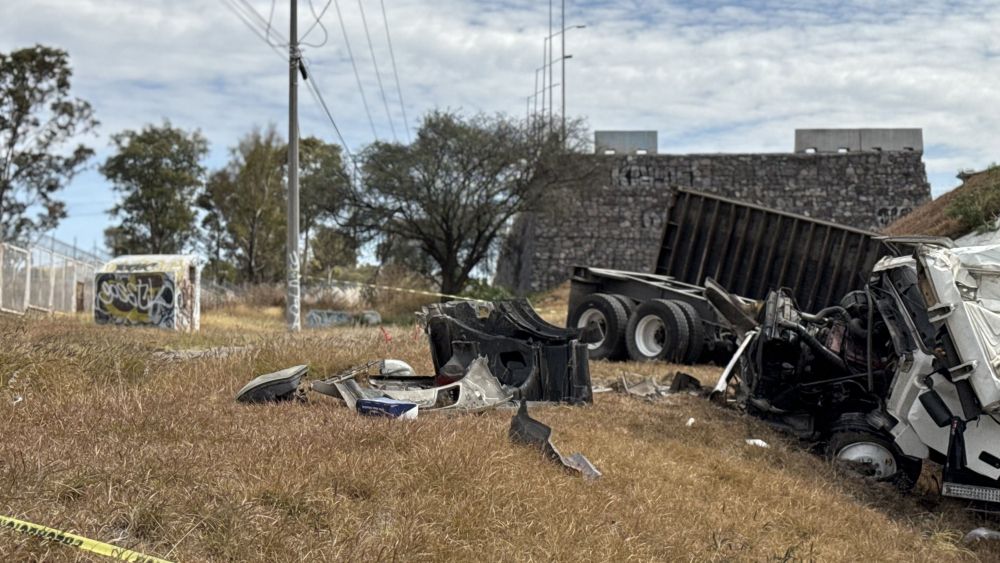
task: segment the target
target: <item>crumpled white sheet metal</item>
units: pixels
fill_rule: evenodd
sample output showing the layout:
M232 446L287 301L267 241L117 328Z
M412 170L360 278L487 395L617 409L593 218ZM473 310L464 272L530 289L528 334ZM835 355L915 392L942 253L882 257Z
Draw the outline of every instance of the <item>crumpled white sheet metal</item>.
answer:
M996 371L1000 364L1000 305L1000 245L986 246L947 249L933 246L922 246L919 250L919 258L925 268L938 303L952 305L955 309L945 320L960 355L965 361L977 361L978 364L969 379L985 411L1000 412L1000 381Z

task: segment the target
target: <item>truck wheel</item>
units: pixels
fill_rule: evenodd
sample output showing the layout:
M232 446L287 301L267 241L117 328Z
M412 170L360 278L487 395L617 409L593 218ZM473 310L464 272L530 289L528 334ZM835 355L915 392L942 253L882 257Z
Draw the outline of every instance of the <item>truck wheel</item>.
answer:
M623 295L619 294L611 294L611 296L617 299L623 306L626 312L627 318L630 318L637 308L637 304L631 299Z
M903 491L912 489L920 475L922 467L922 460L909 457L903 454L889 437L870 429L860 429L858 424L854 423L843 424L837 423L834 428L826 449L827 457L832 460L844 461L852 464L859 474L877 481L890 482Z
M583 328L591 323L595 323L600 327L603 338L598 342L588 344L590 359L616 358L622 356L624 349L624 339L628 318L626 310L620 301L613 296L606 294L596 293L589 296L573 311L568 324L572 327Z
M672 362L679 362L687 356L689 341L689 327L686 317L677 305L667 300L653 299L640 304L630 319L626 333L626 343L630 357L637 361L665 360Z
M675 300L671 301L679 308L684 315L689 327L689 337L688 352L684 359L684 363L689 364L694 364L698 363L702 356L705 344L705 328L700 316L695 308L688 303L682 301Z

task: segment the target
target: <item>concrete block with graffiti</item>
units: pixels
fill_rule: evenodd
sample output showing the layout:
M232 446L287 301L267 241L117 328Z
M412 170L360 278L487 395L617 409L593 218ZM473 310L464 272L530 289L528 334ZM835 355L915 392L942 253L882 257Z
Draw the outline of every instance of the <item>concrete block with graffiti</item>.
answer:
M200 323L200 285L201 263L199 257L192 255L130 255L116 258L104 265L96 275L94 316L97 324L113 324L133 326L151 326L183 331L198 331Z

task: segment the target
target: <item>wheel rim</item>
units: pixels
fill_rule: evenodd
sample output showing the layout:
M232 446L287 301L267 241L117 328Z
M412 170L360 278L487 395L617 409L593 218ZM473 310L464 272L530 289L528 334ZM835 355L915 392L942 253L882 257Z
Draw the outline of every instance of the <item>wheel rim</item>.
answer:
M607 332L607 318L602 312L597 309L587 309L580 317L577 324L577 328L585 328L591 323L595 323L600 327L601 339L597 342L587 344L589 350L595 350L601 347L604 343Z
M637 349L643 356L652 358L657 357L661 354L664 348L665 334L665 326L662 320L656 315L647 315L639 320L636 326L635 333L635 344Z
M886 479L895 475L898 470L894 456L891 451L879 444L871 442L858 442L842 447L836 455L837 459L846 461L864 466L871 471L871 476L879 480Z

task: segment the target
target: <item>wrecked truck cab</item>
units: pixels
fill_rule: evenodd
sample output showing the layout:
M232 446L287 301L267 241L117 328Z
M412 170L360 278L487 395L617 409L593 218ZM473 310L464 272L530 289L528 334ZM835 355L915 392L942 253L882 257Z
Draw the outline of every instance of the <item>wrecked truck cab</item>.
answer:
M911 485L925 458L944 464L943 495L1000 503L1000 361L1000 246L953 248L949 241L922 239L887 239L886 244L906 251L899 256L882 258L873 268L865 291L846 295L840 305L810 315L799 310L788 292L781 290L770 293L757 320L759 326L749 331L716 387L717 395L727 396L732 404L804 438L823 441L830 457L865 465L869 476Z
M897 288L895 301L909 336L900 338L900 366L885 408L897 422L891 431L900 447L912 455L919 455L927 448L927 456L945 463L942 491L945 495L992 502L1000 502L1000 405L1000 377L996 374L1000 361L1000 246L949 248L944 245L918 243L913 250L911 266L901 262L881 264L877 271L904 279L910 271L916 285Z

